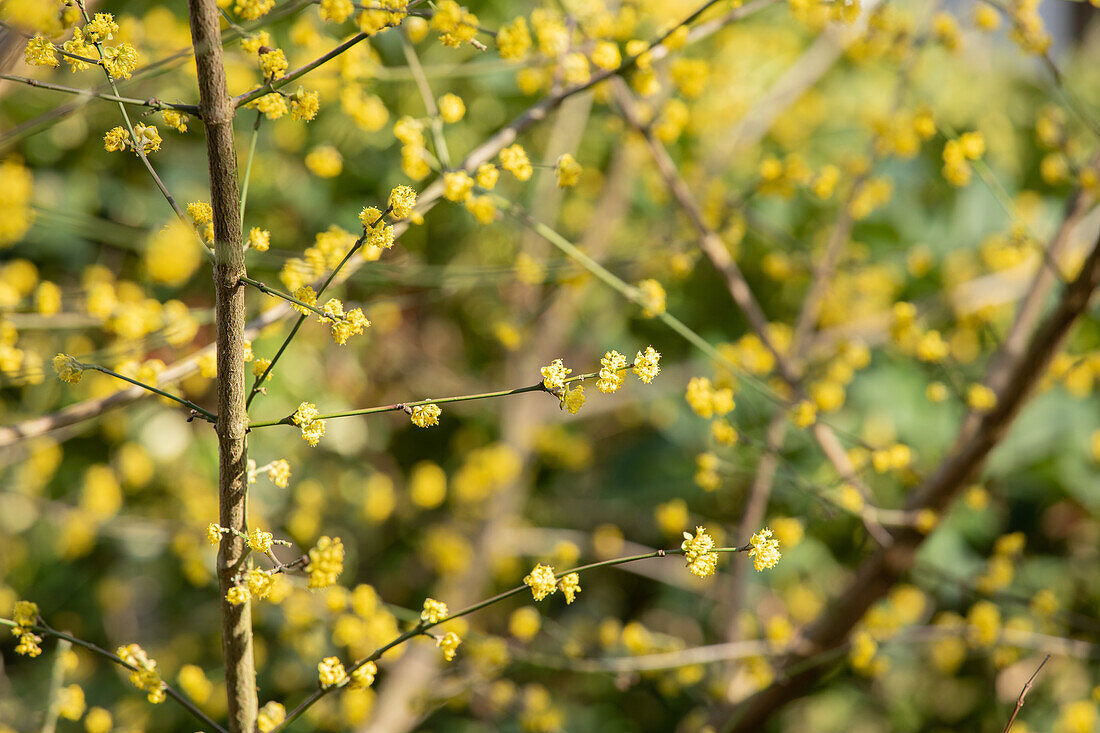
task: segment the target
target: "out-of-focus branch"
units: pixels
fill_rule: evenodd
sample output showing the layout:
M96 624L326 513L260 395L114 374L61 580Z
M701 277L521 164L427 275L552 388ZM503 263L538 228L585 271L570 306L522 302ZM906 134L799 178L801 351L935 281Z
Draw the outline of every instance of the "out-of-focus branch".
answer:
M1026 696L1030 690L1035 679L1049 660L1051 655L1047 654L1028 680L1023 687L1016 701L1014 709L1002 733L1008 733L1022 707L1023 707Z
M751 329L774 357L777 371L800 400L803 396L798 368L789 357L791 352L780 352L769 334L769 322L745 277L718 234L706 223L701 209L664 146L638 114L632 94L621 80L616 79L612 85L613 93L625 119L644 137L650 149L659 173L690 220L699 237L699 246L715 268L722 274L731 297L744 314ZM841 477L858 489L866 501L871 492L858 476L846 452L833 430L821 421L816 421L810 430L824 455ZM864 514L862 518L870 534L881 544L890 544L890 535L872 514ZM846 236L834 240L836 251L847 240Z
M1078 276L1067 286L1054 310L1041 324L1021 356L1014 361L997 396L996 406L979 418L965 422L942 464L914 493L907 506L909 510L930 509L940 513L966 484L978 473L990 451L998 444L1045 372L1050 361L1066 339L1072 326L1085 310L1100 280L1100 243L1098 239L1087 257ZM850 584L803 634L799 648L787 656L777 671L776 680L737 710L722 715L722 728L732 731L758 731L773 713L789 701L807 692L823 673L822 665L804 666L807 660L823 651L840 646L871 605L886 594L911 566L925 536L911 528L896 533L894 546L880 549L860 566Z

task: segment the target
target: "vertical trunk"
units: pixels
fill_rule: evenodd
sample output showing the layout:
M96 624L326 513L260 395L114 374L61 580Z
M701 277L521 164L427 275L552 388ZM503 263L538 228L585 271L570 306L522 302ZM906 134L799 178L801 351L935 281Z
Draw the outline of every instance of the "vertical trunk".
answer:
M216 0L189 0L191 30L197 67L201 111L205 130L216 243L214 273L216 297L218 418L216 427L219 443L219 524L232 530L246 532L246 432L244 350L245 303L243 287L238 282L245 272L233 127L234 107L227 90ZM253 733L256 723L257 699L253 653L250 603L231 605L224 599L245 554L245 544L237 535L224 533L218 560L218 574L222 597L222 630L230 732Z

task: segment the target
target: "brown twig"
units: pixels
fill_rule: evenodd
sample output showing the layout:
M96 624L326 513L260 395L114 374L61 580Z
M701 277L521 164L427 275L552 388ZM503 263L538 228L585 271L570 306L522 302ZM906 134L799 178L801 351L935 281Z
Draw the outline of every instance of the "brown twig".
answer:
M1045 665L1052 656L1048 653L1024 685L1016 701L1014 709L1002 733L1008 733L1024 703L1026 696L1030 690L1034 681Z

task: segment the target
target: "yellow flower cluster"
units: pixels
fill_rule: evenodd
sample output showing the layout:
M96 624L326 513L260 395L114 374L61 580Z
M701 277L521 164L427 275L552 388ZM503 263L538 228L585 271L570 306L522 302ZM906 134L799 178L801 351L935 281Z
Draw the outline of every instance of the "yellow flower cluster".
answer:
M701 526L697 526L695 535L687 532L683 533L684 540L681 545L689 572L699 577L707 577L715 572L718 559L717 553L713 552L715 545L713 537Z
M572 369L564 367L563 360L559 358L554 360L551 364L541 368L541 372L543 379L543 385L546 390L552 392L558 390L564 389L566 384L566 378L572 373Z
M28 65L35 66L44 66L57 67L59 63L54 46L48 39L40 35L36 35L28 41L24 54L24 60Z
M351 673L348 685L349 689L365 689L370 687L373 683L378 670L377 665L372 661L367 661L360 666Z
M647 346L646 350L637 352L633 365L633 371L643 383L649 384L660 372L659 362L662 355L651 346Z
M666 292L659 282L653 279L646 279L637 283L636 287L637 293L637 301L643 308L643 317L652 318L666 312Z
M408 218L412 213L417 201L417 194L410 186L400 185L392 189L389 198L388 203L392 216L397 220Z
M418 405L413 407L411 413L411 422L418 427L425 428L438 425L438 418L442 415L442 410L435 403L430 403L423 405Z
M577 593L581 592L579 574L574 572L564 576L559 580L561 589L566 599L567 605L572 603L575 599Z
M243 586L233 586L227 591L226 600L233 605L240 605L248 602L251 598L250 588Z
M430 22L431 28L439 32L441 43L446 46L456 48L464 42L469 42L475 39L479 22L477 17L453 0L442 0L436 6L435 11Z
M437 639L437 645L442 651L445 661L453 661L458 647L461 643L461 639L455 632L449 632Z
M259 528L252 528L247 535L247 543L249 548L254 551L260 553L265 553L269 551L273 543L273 534L265 531Z
M33 192L33 177L29 169L23 165L20 160L14 158L0 162L0 180L3 184L0 188L0 249L8 247L19 240L26 233L34 219L34 211L30 206Z
M628 367L628 362L626 356L614 350L606 351L601 361L601 367L596 386L601 393L610 394L618 390L623 385L623 378L620 372Z
M301 428L303 438L314 448L325 433L325 424L323 420L317 419L319 413L315 404L302 402L291 418L292 422Z
M341 685L347 681L347 676L343 665L338 657L332 656L323 659L317 666L319 682L322 688L327 688Z
M269 81L283 75L289 65L284 52L282 49L274 49L264 46L259 49L258 55L260 67L265 79Z
M30 627L36 624L38 619L38 608L36 604L25 600L15 602L13 613L13 619L17 625L12 628L12 635L18 637L16 649L17 653L33 658L41 654L41 649L39 645L42 640L40 636L34 634Z
M268 477L278 488L287 488L291 473L291 468L289 462L284 459L277 459L269 464L268 469Z
M383 251L392 247L395 241L395 235L393 227L383 221L383 212L373 206L367 206L360 212L359 219L363 226L367 244L362 253L363 258L367 260L377 260Z
M724 416L735 408L735 402L732 389L728 387L722 388L715 388L708 377L694 377L688 383L685 398L692 410L700 417L708 419L715 415Z
M256 20L268 13L275 4L275 0L235 0L234 7L234 11L237 15L246 20Z
M496 41L501 58L513 61L518 61L523 59L532 45L532 41L526 20L522 17L518 17L513 20L501 26L498 31Z
M85 366L70 355L59 353L53 359L53 366L60 380L69 384L76 384L80 382Z
M131 672L129 679L134 686L145 691L149 702L154 704L163 702L166 696L164 683L156 669L156 662L150 658L138 644L131 644L117 648L116 654L128 665L134 668Z
M337 578L342 571L345 552L344 547L339 537L333 539L323 535L309 552L309 563L307 570L309 575L308 588L322 588L327 587L335 583Z
M980 132L968 132L960 135L958 139L948 141L943 150L943 175L948 182L956 186L965 186L971 180L972 170L970 162L978 159L985 153L985 142Z
M556 175L557 185L562 188L571 187L575 186L579 181L584 168L568 153L564 153L558 158L555 169Z
M539 562L523 580L524 584L530 587L535 601L539 601L552 594L557 591L557 580L555 576L553 567Z
M533 173L533 168L523 147L517 143L500 150L498 155L502 168L511 173L520 181L525 181L529 179Z
M431 598L427 598L424 602L422 611L420 615L421 620L428 623L438 623L447 618L449 611L446 603Z
M749 554L754 558L754 567L758 572L775 567L782 556L779 550L779 540L772 538L772 531L766 527L751 537L750 543L753 547Z
M284 721L286 716L286 709L282 704L274 701L269 701L259 709L258 714L257 723L260 733L270 733Z

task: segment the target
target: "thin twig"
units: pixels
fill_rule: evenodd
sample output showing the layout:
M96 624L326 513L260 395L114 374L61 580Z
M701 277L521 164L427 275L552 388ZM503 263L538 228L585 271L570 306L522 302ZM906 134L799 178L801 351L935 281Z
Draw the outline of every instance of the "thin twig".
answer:
M31 627L33 631L42 633L82 647L109 660L114 663L131 671L141 671L114 654L93 643L80 639L65 632L54 629L39 618L39 623ZM219 733L228 733L224 728L204 713L187 698L166 682L164 682L164 690L167 696L175 700L202 723ZM0 625L11 627L19 626L12 620L0 617Z
M513 596L530 590L529 585L523 584L471 605L437 622L420 621L415 626L356 662L347 669L348 677L365 664L376 661L382 657L384 653L408 640L420 635L424 635L431 628L470 614ZM554 577L558 580L572 573L581 573L597 568L614 566L646 559L686 554L682 549L656 550L656 551L592 563L556 573ZM340 685L318 688L287 715L284 721L271 732L278 733L283 730L322 697L345 686L346 682ZM730 553L747 552L754 548L750 543L741 546L716 548L711 552L720 553Z
M66 86L6 73L0 73L0 79L21 83L34 87L85 97L96 98L130 105L147 107L156 110L175 110L183 112L199 117L198 107L194 105L163 102L155 98L143 100L135 98L119 96L115 94Z
M1008 733L1024 703L1026 696L1030 690L1034 681L1045 665L1052 656L1048 653L1034 672L1024 685L1016 701L1014 709L1002 733Z
M212 424L216 423L217 419L216 415L188 400L164 391L156 387L96 364L81 364L84 369L97 371L132 384L149 392L174 401L186 407Z

